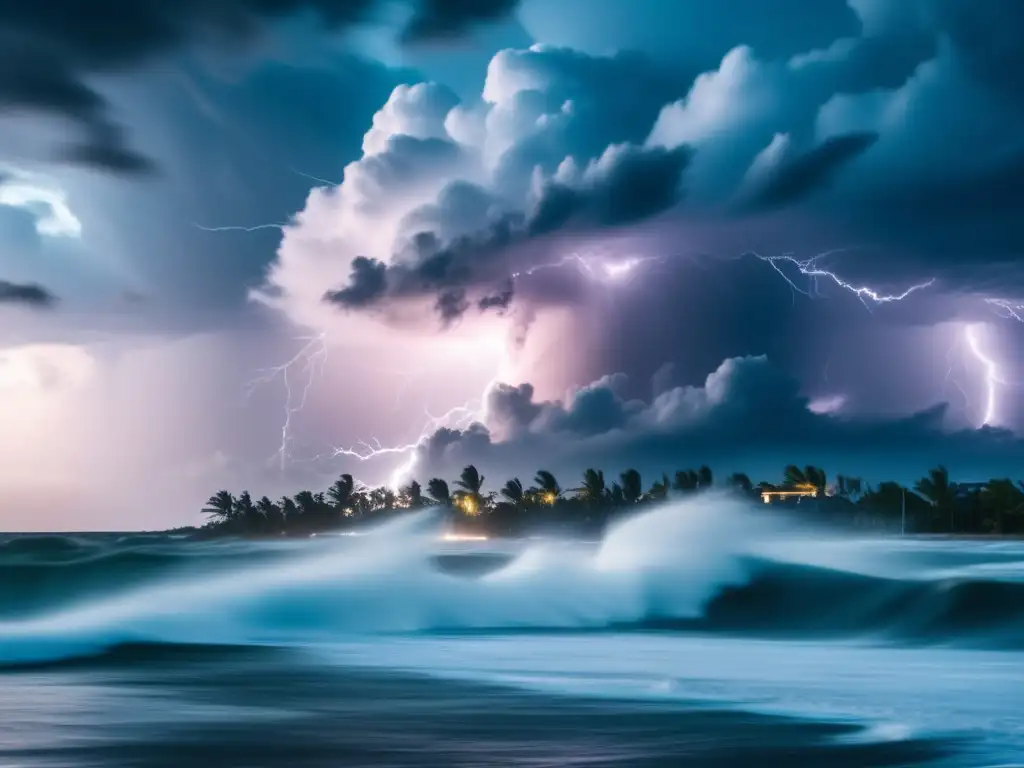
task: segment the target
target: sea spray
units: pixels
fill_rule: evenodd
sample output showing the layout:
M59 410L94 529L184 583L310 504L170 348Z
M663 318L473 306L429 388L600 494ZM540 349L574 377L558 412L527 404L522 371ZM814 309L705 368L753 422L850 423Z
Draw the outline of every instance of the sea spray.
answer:
M179 568L167 577L134 586L124 579L107 592L25 618L0 621L0 664L35 662L93 653L125 642L302 646L384 634L587 630L646 628L699 631L882 634L941 641L964 636L977 643L1019 643L1024 612L1024 584L991 580L930 581L920 572L912 579L883 578L802 562L817 548L806 537L796 546L792 528L761 508L753 509L724 496L704 495L651 507L615 525L600 544L545 541L518 543L472 542L459 545L465 553L497 548L516 550L508 563L483 576L468 578L437 568L436 553L452 546L441 541L443 521L437 512L412 513L359 536L326 536L281 548L273 559L232 557L227 568L195 574ZM871 553L866 562L877 560L879 547L852 540L844 545L844 560L855 560L859 548ZM268 545L244 542L225 547L224 552L265 552ZM210 552L201 544L178 542L173 546L182 552Z

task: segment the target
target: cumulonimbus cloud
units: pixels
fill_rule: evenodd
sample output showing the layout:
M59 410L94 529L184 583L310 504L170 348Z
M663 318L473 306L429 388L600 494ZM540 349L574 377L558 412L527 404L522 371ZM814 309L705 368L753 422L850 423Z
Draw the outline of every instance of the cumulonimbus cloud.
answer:
M621 54L605 58L541 45L499 52L491 61L480 99L463 101L437 82L400 86L378 113L364 140L364 156L347 167L340 186L314 190L296 225L289 228L262 295L300 322L329 327L332 313L373 312L386 319L431 310L448 326L470 310L507 312L516 305L526 277L609 229L628 229L650 218L719 220L728 228L747 217L803 210L824 222L835 221L894 251L927 253L937 268L918 279L955 273L959 242L940 220L924 225L935 205L949 206L949 191L1015 149L1023 111L974 59L985 56L969 39L946 35L941 15L878 14L872 3L855 4L865 26L862 35L784 60L763 60L744 45L731 50L716 68L687 83L675 82L643 57ZM917 47L917 62L883 54L929 35L934 45ZM992 244L991 259L1006 259L1016 230L1001 226L1005 242ZM970 102L970 116L949 125L953 104ZM972 202L962 197L955 204L969 210Z

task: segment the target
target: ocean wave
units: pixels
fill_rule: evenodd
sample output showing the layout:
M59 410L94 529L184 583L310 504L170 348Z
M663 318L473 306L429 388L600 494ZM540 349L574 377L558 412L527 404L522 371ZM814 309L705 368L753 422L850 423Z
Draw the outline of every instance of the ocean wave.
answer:
M1024 645L1024 582L925 570L916 565L907 546L802 537L767 513L724 498L706 497L652 509L619 524L597 545L535 541L502 549L493 543L468 545L439 559L439 520L429 513L412 515L366 535L277 547L246 542L212 545L191 542L42 540L5 543L0 556L0 665L35 663L95 654L127 643L206 645L299 645L357 636L400 633L519 632L692 631L769 636L864 637L890 642L951 643L1017 649ZM19 601L33 606L20 614L2 607ZM478 559L472 568L454 567L461 557ZM18 590L33 592L32 600L12 596Z

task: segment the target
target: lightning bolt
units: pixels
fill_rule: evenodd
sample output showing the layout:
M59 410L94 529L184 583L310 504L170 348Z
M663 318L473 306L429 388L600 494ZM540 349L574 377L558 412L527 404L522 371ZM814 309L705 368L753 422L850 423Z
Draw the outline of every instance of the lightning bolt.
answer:
M280 443L277 451L272 458L279 461L281 469L284 470L290 457L290 445L292 441L292 423L294 416L304 408L315 378L322 377L328 358L328 350L325 332L314 336L300 337L295 341L305 342L301 348L285 363L260 371L258 376L249 382L246 389L245 399L249 398L254 391L277 380L281 380L285 392L284 413L282 422ZM299 389L293 382L296 368L304 381Z
M233 232L244 232L248 233L270 229L282 230L289 225L286 223L266 223L249 226L230 225L226 226L209 227L194 223L194 226L201 231L214 233Z
M964 338L969 349L981 366L984 376L986 388L986 403L981 426L991 425L996 418L996 408L997 386L1006 383L1000 376L997 363L984 352L977 336L977 325L965 325L964 332Z
M415 439L405 444L385 446L375 439L369 442L360 440L354 447L347 448L335 447L333 455L354 458L362 462L388 455L397 455L407 457L392 473L388 485L395 490L411 477L417 463L418 456L417 449L438 429L445 427L457 430L464 430L475 422L482 422L486 420L486 411L485 406L486 394L496 381L492 380L485 389L485 397L475 398L461 405L453 407L439 416L434 416L425 410L426 421Z
M793 291L814 299L821 295L818 285L819 281L826 280L851 293L870 311L874 306L901 301L916 292L932 286L935 282L934 278L912 285L900 293L886 294L866 285L855 285L843 279L833 272L817 265L821 259L848 249L833 249L802 261L789 254L774 256L764 256L755 252L750 254L767 264L780 275ZM800 288L782 269L779 264L789 264L796 268L799 273L812 279L813 292Z
M985 298L985 303L995 308L996 313L1006 319L1012 319L1018 322L1024 323L1024 304L1019 301L1013 301L1005 299L993 298Z
M454 407L438 416L425 412L426 420L415 439L403 444L383 445L379 440L361 441L350 447L333 447L334 457L349 457L364 463L387 455L407 457L391 474L389 486L396 489L411 477L416 467L419 447L435 432L441 428L464 430L475 422L486 423L486 394L497 381L496 376L487 385L483 396ZM620 260L593 257L588 259L575 252L550 263L544 263L510 274L515 279L544 271L572 267L576 268L585 276L596 281L608 284L620 284L629 279L640 266L646 263L664 261L662 257L632 257Z

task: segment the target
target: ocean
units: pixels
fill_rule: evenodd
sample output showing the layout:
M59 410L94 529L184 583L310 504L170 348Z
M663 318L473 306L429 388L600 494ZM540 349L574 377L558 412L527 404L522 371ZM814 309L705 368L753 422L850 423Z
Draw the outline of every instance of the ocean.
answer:
M603 540L446 541L441 521L429 512L412 514L361 535L267 542L186 540L169 536L111 534L0 536L0 768L148 767L545 766L1024 766L1024 541L859 537L810 530L765 510L710 496L651 509L617 525Z

